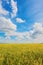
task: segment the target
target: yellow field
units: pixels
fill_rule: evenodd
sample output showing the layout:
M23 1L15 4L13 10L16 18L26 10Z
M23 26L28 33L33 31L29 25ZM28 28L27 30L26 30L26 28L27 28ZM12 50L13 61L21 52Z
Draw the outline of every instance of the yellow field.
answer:
M43 44L0 44L0 65L43 65Z

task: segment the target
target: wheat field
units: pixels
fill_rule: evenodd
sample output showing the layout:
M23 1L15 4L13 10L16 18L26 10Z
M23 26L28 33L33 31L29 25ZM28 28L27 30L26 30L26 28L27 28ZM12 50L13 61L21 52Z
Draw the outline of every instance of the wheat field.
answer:
M0 44L0 65L43 65L43 44Z

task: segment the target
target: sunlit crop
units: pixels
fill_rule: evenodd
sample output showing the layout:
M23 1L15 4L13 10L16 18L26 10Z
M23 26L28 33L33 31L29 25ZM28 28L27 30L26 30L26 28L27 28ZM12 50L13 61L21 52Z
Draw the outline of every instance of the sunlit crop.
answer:
M0 65L43 65L43 44L0 44Z

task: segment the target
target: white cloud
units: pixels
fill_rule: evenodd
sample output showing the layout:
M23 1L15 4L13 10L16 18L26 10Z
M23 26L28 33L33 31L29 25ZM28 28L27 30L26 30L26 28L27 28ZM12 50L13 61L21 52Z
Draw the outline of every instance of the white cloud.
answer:
M43 23L38 22L40 23L35 23L33 26L33 30L27 31L28 32L23 32L18 34L17 38L20 42L20 40L26 42L36 43L40 43L43 42Z
M0 15L8 15L9 13L9 12L5 10L2 6L2 1L0 0Z
M36 22L33 26L32 35L31 33L31 38L33 42L40 42L38 43L43 42L43 23L39 22Z
M19 40L21 37L22 39L22 34L17 32L16 33L17 27L16 25L12 23L11 19L9 18L4 17L3 15L8 15L9 13L9 12L5 10L2 6L2 1L0 0L0 31L4 32L6 37L4 38L0 37L1 40L0 41L4 40L2 41L9 41L7 40L11 41L10 35L11 36L17 36ZM11 18L12 17L16 16L17 12L17 2L14 2L14 0L11 0L12 12ZM5 1L8 2L8 1L9 0ZM20 36L19 37L19 35L20 35Z
M11 17L15 17L17 14L18 9L17 6L17 2L16 2L13 0L11 0L11 9L12 7ZM5 10L2 6L2 0L0 0L0 15L9 15L9 11ZM6 1L9 5L9 1L7 0Z
M33 27L34 27L35 32L36 31L40 31L39 32L43 33L43 23L38 23L36 22Z
M32 42L36 43L39 42L37 43L43 42L43 23L35 23L33 26L33 30L28 31L24 32L16 32L17 26L14 24L13 24L11 20L4 17L0 17L0 31L3 31L4 32L6 37L4 38L6 39L4 39L0 38L0 42L1 40L2 39L4 41L8 41L8 39L10 43L11 41L11 36L16 36L15 40L13 41L16 42L29 42L34 43Z
M28 31L24 32L16 32L17 28L18 27L14 24L12 22L10 18L3 17L3 16L4 15L8 15L9 13L9 12L5 10L2 6L2 1L0 0L0 14L1 16L2 15L1 17L0 15L0 27L0 31L4 32L6 37L5 38L4 40L2 36L1 38L0 36L0 41L5 40L3 41L11 41L11 36L16 36L15 40L13 41L22 42L43 42L43 23L39 22L39 23L36 22L33 26L33 30ZM16 2L13 0L11 0L12 11L11 16L11 17L15 17L17 13L18 9L17 6L17 2ZM24 20L23 20L20 18L16 18L16 20L18 23L22 23L26 21ZM9 3L10 2L8 2L8 3ZM8 0L7 0L7 1L8 1Z
M17 28L18 27L14 24L13 24L11 20L4 17L0 17L0 31L2 31L6 33L8 33L12 31L15 31Z
M22 23L26 21L24 20L23 20L20 18L16 18L16 20L18 23Z
M33 30L27 31L26 32L17 32L12 30L7 30L7 29L5 29L6 30L6 34L5 35L6 35L6 37L5 40L7 41L7 40L11 41L11 39L10 36L16 36L16 38L14 39L14 42L18 43L18 42L25 42L28 43L29 42L29 43L40 43L43 42L43 31L41 31L41 29L40 29L40 31L39 31L39 28L42 28L42 30L43 30L43 26L40 25L43 25L42 23L37 23L37 25L36 25L36 23L33 26L34 27ZM37 28L38 28L38 31ZM41 24L39 25L39 24ZM38 25L38 27L37 26Z
M17 27L16 25L12 23L11 19L9 18L4 17L3 15L9 15L9 12L5 10L2 6L2 0L0 0L0 33L1 31L5 33L5 35L6 37L5 38L0 36L0 42L3 41L1 42L5 41L9 41L7 40L11 41L10 38L11 40L10 36L7 36L6 34L10 34L15 32L13 31L16 31ZM7 3L10 1L6 0Z
M11 0L11 4L12 10L11 17L15 17L17 14L18 9L17 6L17 2L16 2L13 0Z

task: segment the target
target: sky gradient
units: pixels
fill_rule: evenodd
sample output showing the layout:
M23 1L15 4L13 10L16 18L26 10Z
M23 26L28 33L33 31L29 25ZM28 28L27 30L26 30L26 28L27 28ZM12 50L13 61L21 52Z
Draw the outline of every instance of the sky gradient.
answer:
M43 0L0 0L0 44L1 42L4 43L24 43L22 42L31 43L42 43L43 41Z

